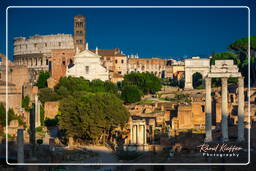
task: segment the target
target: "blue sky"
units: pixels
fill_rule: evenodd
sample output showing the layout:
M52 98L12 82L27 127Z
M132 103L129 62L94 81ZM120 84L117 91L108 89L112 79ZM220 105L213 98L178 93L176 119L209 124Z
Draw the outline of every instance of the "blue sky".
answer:
M9 34L9 57L12 58L12 50L13 38L21 36L28 37L37 34L43 35L61 33L73 34L73 17L79 13L87 17L87 40L91 49L97 46L100 48L120 48L126 54L133 54L137 53L142 57L159 57L164 58L194 56L197 55L209 55L213 52L221 52L227 50L227 46L234 41L248 35L247 18L248 12L246 8L240 9L217 9L213 8L203 9L176 9L172 8L166 9L129 9L125 8L117 9L110 8L106 9L95 8L91 9L86 8L80 9L17 9L16 8L8 10ZM129 4L69 4L67 3L63 5L131 5ZM5 54L5 42L1 40L0 52ZM152 4L132 4L135 5L163 5L152 3L156 1L148 1ZM188 3L186 4L173 4L175 5L192 5ZM256 34L253 28L251 35ZM1 35L3 35L5 30L1 30ZM209 3L203 5L217 5ZM233 5L231 4L219 4L222 5ZM58 5L52 4L48 3L48 5ZM254 23L252 23L252 28L254 27ZM33 5L40 5L38 4L30 4Z

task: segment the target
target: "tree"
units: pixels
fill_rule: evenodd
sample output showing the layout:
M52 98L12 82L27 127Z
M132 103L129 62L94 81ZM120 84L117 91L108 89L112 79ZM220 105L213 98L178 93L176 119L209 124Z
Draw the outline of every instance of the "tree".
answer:
M46 88L47 86L47 80L50 76L50 73L48 72L40 72L36 85L40 88Z
M30 109L30 105L29 107L30 100L29 96L25 96L22 100L22 108L26 109L24 110L28 112Z
M131 85L135 85L145 94L151 93L153 94L160 90L161 90L162 85L161 84L161 80L153 74L146 72L148 73L131 73L124 76L124 79L122 83L122 86Z
M39 90L39 100L44 103L44 102L49 101L56 101L60 99L60 96L55 92L51 89L49 88L43 88Z
M21 116L19 116L15 114L13 109L11 108L10 108L7 113L8 117L8 124L10 124L10 121L14 120L18 120L19 124L20 125L24 125L25 127L25 123L22 119ZM0 103L0 126L6 126L6 109L2 103Z
M90 91L89 82L90 81L83 79L85 78L79 77L74 77L68 76L70 77L62 77L59 82L54 88L55 92L60 96L63 97L67 97L65 96L71 95L76 91Z
M75 97L70 96L61 100L60 105L60 114L59 128L65 131L68 137L72 137L76 139L81 139L86 141L90 141L99 142L103 138L110 134L111 130L119 126L124 126L128 120L129 114L125 107L122 105L122 101L112 94L108 93L85 93Z
M125 86L122 90L121 97L124 101L126 103L132 103L140 101L143 94L141 90L135 85L129 85Z
M228 46L228 49L232 51L239 56L239 58L241 62L239 66L239 69L242 74L245 78L245 83L249 82L248 81L248 62L249 64L248 55L248 37L237 40ZM251 82L252 85L256 85L256 36L251 36L250 39L250 58L251 56L250 64Z
M241 61L240 63L240 59L238 55L231 52L222 52L220 53L213 53L212 55L211 62L210 60L211 65L215 64L215 60L226 60L230 59L234 60L234 64L239 65L240 65Z

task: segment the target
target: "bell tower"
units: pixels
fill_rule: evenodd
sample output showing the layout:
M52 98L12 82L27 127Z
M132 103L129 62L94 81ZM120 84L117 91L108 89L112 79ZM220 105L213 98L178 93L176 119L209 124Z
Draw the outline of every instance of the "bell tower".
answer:
M79 48L80 51L84 50L86 45L86 18L83 16L79 15L74 17L74 42L75 48Z

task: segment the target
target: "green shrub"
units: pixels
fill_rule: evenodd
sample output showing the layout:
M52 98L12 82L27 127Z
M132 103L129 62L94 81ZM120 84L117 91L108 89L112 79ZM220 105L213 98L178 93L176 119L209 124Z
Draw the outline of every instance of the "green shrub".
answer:
M44 127L40 126L35 128L36 132L42 132L43 128Z
M30 103L30 99L29 96L25 96L22 100L22 108L26 109L24 110L28 112L29 112L30 108L29 103Z
M121 97L124 101L126 103L132 103L140 101L143 94L142 92L137 86L133 85L127 85L129 86L125 86L122 90Z
M41 145L43 142L43 140L41 139L37 139L37 144Z
M36 85L37 86L40 88L46 88L47 86L47 80L50 76L50 73L48 72L40 72Z

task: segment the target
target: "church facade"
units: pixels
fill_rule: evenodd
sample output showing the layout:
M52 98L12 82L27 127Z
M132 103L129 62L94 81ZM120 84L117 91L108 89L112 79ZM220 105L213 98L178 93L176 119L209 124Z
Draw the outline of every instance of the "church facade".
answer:
M86 49L86 50L83 51L79 53L80 52L77 52L74 58L74 64L68 67L66 74L66 76L81 77L85 78L86 80L90 80L99 79L103 81L105 81L109 80L109 75L108 70L101 65L100 57L97 53L97 51L96 49L96 53L94 53Z

